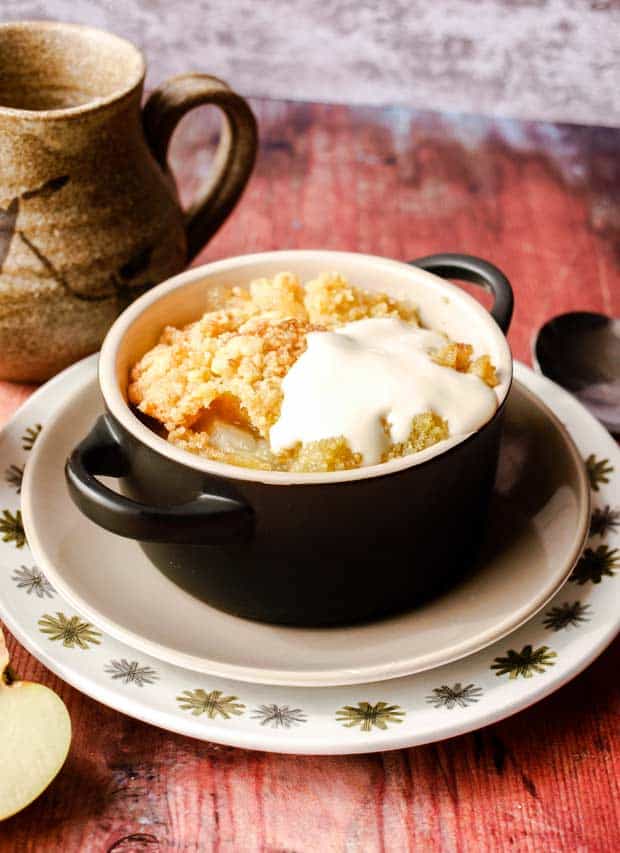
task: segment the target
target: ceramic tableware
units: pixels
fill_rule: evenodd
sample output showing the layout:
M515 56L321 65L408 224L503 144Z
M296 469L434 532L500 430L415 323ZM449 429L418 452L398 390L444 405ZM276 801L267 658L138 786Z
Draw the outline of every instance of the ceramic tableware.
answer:
M62 468L68 451L103 409L97 385L95 365L91 362L81 384L69 394L63 407L50 417L32 453L22 490L22 510L27 537L37 565L75 609L117 639L165 661L208 674L262 683L325 686L391 678L435 667L476 651L511 631L538 611L566 580L582 549L589 525L589 492L583 463L564 429L542 403L521 384L515 383L508 402L499 469L481 556L469 575L458 585L425 605L390 619L347 628L309 629L268 625L231 616L203 603L154 568L136 543L109 533L80 515L65 490ZM384 581L380 556L372 583L378 588Z
M617 550L620 545L620 451L607 432L567 392L521 365L515 364L515 378L547 403L569 431L587 465L592 487L593 508L590 541L570 580L542 610L519 629L484 650L452 664L407 677L362 685L315 688L254 685L194 672L160 661L119 641L93 623L48 583L24 540L19 513L21 471L28 463L41 423L44 431L64 398L83 383L85 370L92 375L93 365L88 360L66 371L32 396L0 434L0 469L6 471L6 481L0 482L1 529L0 554L0 616L19 641L57 675L81 691L123 713L161 727L204 740L248 748L293 753L355 753L408 747L448 738L490 724L540 700L578 674L608 645L620 628L620 567ZM87 565L91 552L83 556Z
M0 378L37 382L98 348L110 324L129 301L150 286L180 271L214 234L235 205L252 171L257 143L255 120L247 103L220 80L201 73L176 76L154 91L141 111L145 63L136 46L110 33L74 24L34 21L0 24ZM181 209L166 158L168 145L177 123L189 110L206 103L220 108L224 119L222 137L208 185L201 189L186 213Z
M511 355L504 335L512 313L512 291L501 271L479 259L457 255L437 255L409 264L354 253L319 251L281 251L231 258L188 271L144 295L119 318L104 341L99 362L99 382L107 412L71 454L66 468L70 495L87 517L114 533L138 540L153 564L179 584L212 605L237 615L274 623L301 625L339 625L383 616L424 601L458 579L474 559L483 534L498 457L505 402L512 376ZM474 433L383 464L321 474L254 470L212 461L176 448L147 427L128 406L126 395L129 369L157 340L165 324L185 324L202 316L206 289L224 284L242 284L289 269L306 281L326 270L338 270L357 286L408 299L419 308L423 324L446 332L454 340L472 341L479 353L489 353L498 370L498 409L492 418ZM472 279L497 294L492 313L441 275ZM101 483L95 475L119 476L122 495ZM379 564L382 583L376 583Z

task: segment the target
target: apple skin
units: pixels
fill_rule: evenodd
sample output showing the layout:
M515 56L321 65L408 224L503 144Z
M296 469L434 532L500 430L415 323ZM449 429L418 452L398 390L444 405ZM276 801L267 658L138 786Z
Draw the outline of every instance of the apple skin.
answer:
M3 636L0 630L0 821L10 817L28 805L45 790L61 769L66 759L71 741L71 721L65 705L57 694L43 685L10 679L7 673L8 657Z

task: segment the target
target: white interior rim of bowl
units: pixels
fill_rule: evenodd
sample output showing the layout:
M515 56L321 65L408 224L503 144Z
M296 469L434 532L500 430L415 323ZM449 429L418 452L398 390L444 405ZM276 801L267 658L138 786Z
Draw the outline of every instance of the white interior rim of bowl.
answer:
M174 291L213 274L230 271L232 279L235 271L264 262L281 261L285 269L287 264L294 266L295 261L323 261L323 268L337 269L338 261L353 257L376 268L404 268L419 279L423 279L469 305L496 338L499 348L504 351L505 365L509 373L502 395L498 401L498 410L503 406L512 382L512 358L506 338L486 309L471 296L457 286L437 276L403 262L377 256L327 250L281 250L233 257L190 269L175 276L151 289L136 300L118 317L108 332L101 349L99 361L99 384L106 406L115 419L135 438L159 454L187 467L221 478L277 485L311 485L357 481L387 475L420 465L466 441L486 426L485 423L474 433L441 442L425 450L383 463L341 471L320 473L307 473L258 470L210 460L176 447L147 427L131 410L117 382L116 373L117 355L127 331L139 316L155 302Z

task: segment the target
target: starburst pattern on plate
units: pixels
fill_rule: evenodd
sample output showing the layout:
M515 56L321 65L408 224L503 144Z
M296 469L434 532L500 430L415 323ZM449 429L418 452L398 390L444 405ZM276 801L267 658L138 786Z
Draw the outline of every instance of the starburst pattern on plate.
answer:
M13 514L9 509L4 509L0 518L0 534L2 534L2 541L7 542L13 542L17 548L22 548L26 543L26 537L23 525L21 511L17 510Z
M402 722L406 712L399 706L380 701L373 705L365 701L358 702L356 706L344 706L336 712L336 720L344 726L350 728L358 725L363 732L370 732L374 726L383 730L388 729L388 724Z
M26 429L21 437L22 447L25 451L30 451L34 445L42 429L42 425L40 423L36 423L35 425Z
M279 706L275 704L268 704L266 705L261 705L254 709L251 716L254 719L260 720L260 725L275 728L288 728L305 723L308 720L306 715L300 708L292 708L288 706Z
M595 508L591 517L589 532L591 536L597 535L603 537L610 532L614 532L620 525L620 510L613 509L608 505L602 508Z
M557 654L546 645L533 649L532 645L525 645L520 652L510 649L505 656L496 657L490 669L497 670L496 676L508 674L511 680L518 677L531 678L535 672L543 673L547 667L554 665Z
M618 548L610 549L605 545L600 545L594 550L588 547L579 560L570 576L569 580L582 586L589 581L595 584L599 584L604 576L612 577L620 566L620 552Z
M601 483L606 484L610 482L609 476L614 470L608 459L598 459L594 454L590 454L585 461L586 468L591 487L594 491L598 492Z
M33 593L39 598L52 598L55 593L54 588L41 571L35 566L29 568L23 564L19 569L15 569L11 577L18 588L25 589L28 595Z
M63 647L72 648L77 647L84 650L89 649L89 644L99 644L101 635L92 624L81 620L79 616L75 615L68 618L63 612L57 612L55 617L45 613L38 623L41 633L47 634L52 641L62 641Z
M157 671L150 667L146 666L141 666L138 661L129 661L123 658L119 660L112 660L104 667L104 671L114 679L119 680L124 684L135 684L140 687L155 683L159 678Z
M205 714L212 720L218 715L228 720L232 715L243 715L246 706L237 702L238 696L223 696L222 691L216 690L207 693L203 688L192 690L185 690L176 698L181 709L190 711L195 716Z
M20 494L23 480L24 466L19 466L12 464L5 469L5 480L8 484L16 489L17 494Z
M456 706L463 708L470 704L478 702L480 697L483 693L483 689L471 683L464 686L459 681L451 687L446 685L433 689L432 694L426 697L426 702L433 705L437 708L444 707L450 710Z
M562 605L551 608L545 615L543 622L546 629L556 632L564 629L568 627L579 627L580 623L589 621L590 617L586 615L590 609L590 604L583 604L579 601L574 601L573 603L565 602Z

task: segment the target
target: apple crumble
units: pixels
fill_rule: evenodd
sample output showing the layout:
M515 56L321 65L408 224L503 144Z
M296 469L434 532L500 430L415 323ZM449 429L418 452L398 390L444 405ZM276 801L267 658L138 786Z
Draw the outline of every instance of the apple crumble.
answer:
M424 337L424 357L439 374L469 376L466 395L484 388L487 394L499 382L488 354L474 359L472 346L423 329L415 306L377 292L370 292L354 287L340 274L324 274L304 284L293 274L284 272L271 279L254 280L247 289L234 287L211 294L214 303L200 319L181 329L170 326L164 329L159 342L132 367L128 391L129 402L162 427L169 443L214 460L258 469L308 472L337 471L417 452L453 435L452 418L443 416L438 405L406 414L406 434L395 429L387 404L375 413L375 432L381 432L377 459L372 458L347 434L321 434L320 425L313 424L315 438L273 443L287 411L285 396L297 374L300 382L308 382L300 371L311 368L308 358L316 351L326 365L318 344L334 344L344 350L334 350L334 378L342 364L345 380L348 357L351 369L362 364L359 358L376 358L367 364L386 364L389 373L391 362L376 362L379 357L360 334L394 336L405 341L406 332L417 328ZM319 381L314 393L299 397L311 417L297 411L308 423L324 404ZM429 384L437 375L425 367ZM372 398L372 367L367 377ZM383 388L380 372L374 385Z

